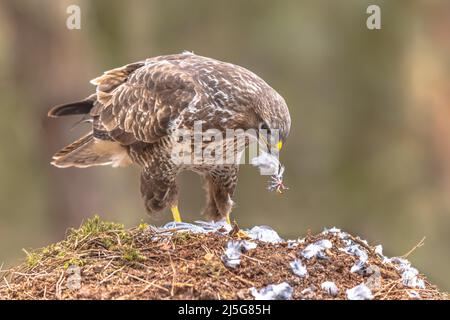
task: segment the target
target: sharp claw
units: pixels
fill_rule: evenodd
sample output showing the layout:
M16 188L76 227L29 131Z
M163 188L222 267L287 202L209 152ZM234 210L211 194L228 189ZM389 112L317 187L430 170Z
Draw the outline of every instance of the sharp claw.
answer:
M246 240L251 238L248 233L242 230L238 230L235 234L235 235L237 238Z
M230 236L234 236L240 239L248 239L252 238L248 235L248 233L240 229L235 220L231 225L232 226L232 230L229 233Z

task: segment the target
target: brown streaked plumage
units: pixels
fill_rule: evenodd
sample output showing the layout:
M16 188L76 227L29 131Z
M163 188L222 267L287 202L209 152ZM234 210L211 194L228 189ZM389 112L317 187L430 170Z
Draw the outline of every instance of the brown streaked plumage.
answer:
M278 129L283 142L288 136L291 122L289 112L284 99L264 81L253 73L242 67L189 53L185 53L152 58L108 71L90 82L96 86L96 92L82 101L55 107L49 111L49 116L84 115L84 120L92 122L92 129L90 133L55 154L52 164L58 167L86 167L98 165L124 166L135 163L142 167L141 180L141 191L148 213L154 213L177 204L177 174L183 170L193 170L204 177L207 196L207 203L204 213L215 220L225 217L230 213L233 204L232 199L237 182L238 165L180 165L175 163L169 154L174 142L174 132L178 129L193 129L194 122L201 121L203 130L217 129L224 133L226 129L252 129L259 130L262 126L267 129Z

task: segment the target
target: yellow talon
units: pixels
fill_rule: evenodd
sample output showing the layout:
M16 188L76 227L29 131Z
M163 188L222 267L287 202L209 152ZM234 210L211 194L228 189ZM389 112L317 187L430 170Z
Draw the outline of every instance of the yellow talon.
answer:
M235 236L240 239L246 240L251 239L251 238L248 233L240 229L235 233Z
M171 207L171 211L173 216L173 220L176 222L182 222L180 213L178 209L178 205L177 207L176 205Z
M250 237L247 232L244 231L240 229L239 228L235 221L234 224L232 224L230 216L231 216L230 213L226 215L226 223L233 227L230 233L230 234L235 236L240 239L250 239Z

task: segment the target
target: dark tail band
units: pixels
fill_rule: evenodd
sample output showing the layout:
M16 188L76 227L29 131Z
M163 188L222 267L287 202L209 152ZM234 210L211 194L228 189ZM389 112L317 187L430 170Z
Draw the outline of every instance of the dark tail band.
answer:
M92 108L95 101L91 100L82 100L84 101L75 102L67 104L56 106L51 109L48 113L49 118L50 117L57 117L75 115L88 114Z

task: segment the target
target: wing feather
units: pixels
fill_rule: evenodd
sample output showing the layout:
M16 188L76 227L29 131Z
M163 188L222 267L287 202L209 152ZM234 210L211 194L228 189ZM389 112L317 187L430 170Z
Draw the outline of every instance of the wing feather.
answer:
M161 56L108 71L92 81L97 87L97 100L91 112L94 119L94 126L111 133L111 137L122 143L130 144L134 142L152 143L169 134L177 127L192 128L196 120L201 120L204 130L213 128L225 131L228 128L240 128L245 129L258 126L261 119L259 110L264 110L265 102L273 91L264 81L246 69L212 59L189 54Z
M121 132L133 135L136 141L152 143L168 134L171 122L179 116L182 110L188 106L196 94L194 79L177 65L162 61L149 63L138 63L108 71L102 76L91 81L97 86L97 100L100 105L95 107L91 114L98 115L97 120L106 131L120 134Z

